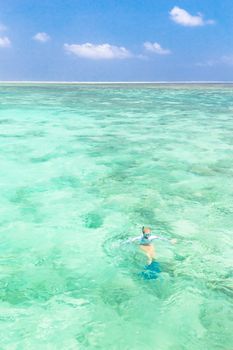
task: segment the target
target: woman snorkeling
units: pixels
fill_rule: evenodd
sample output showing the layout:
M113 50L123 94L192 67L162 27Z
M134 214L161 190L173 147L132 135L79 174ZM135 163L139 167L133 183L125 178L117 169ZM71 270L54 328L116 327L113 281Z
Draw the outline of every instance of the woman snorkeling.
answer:
M151 234L151 230L150 227L144 227L143 225L142 230L142 235L138 236L128 240L127 242L136 242L138 243L140 248L146 255L148 259L148 265L155 261L156 255L154 246L152 242L157 239L158 239L170 242L170 243L175 244L176 242L176 240L174 239L170 240L166 238Z

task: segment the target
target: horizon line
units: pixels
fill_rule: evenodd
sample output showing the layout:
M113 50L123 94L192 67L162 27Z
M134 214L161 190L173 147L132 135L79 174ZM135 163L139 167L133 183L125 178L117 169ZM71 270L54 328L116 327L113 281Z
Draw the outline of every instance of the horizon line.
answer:
M197 81L193 80L187 81L59 81L27 80L2 80L4 81L0 81L0 84L8 83L9 84L17 83L26 84L30 83L31 84L233 84L233 81L217 81L219 80L207 81L203 80Z

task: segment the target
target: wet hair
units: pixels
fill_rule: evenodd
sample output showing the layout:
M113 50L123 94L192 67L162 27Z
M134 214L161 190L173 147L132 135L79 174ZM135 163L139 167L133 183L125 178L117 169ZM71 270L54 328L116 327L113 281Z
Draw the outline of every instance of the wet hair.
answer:
M148 230L151 232L151 229L148 227L142 226L142 233L145 234L145 231Z

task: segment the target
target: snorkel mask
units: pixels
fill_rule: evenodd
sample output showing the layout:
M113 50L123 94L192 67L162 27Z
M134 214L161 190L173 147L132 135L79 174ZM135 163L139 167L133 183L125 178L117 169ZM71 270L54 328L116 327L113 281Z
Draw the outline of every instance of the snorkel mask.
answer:
M151 236L151 232L145 233L144 230L144 225L142 228L143 237L146 239L147 239Z

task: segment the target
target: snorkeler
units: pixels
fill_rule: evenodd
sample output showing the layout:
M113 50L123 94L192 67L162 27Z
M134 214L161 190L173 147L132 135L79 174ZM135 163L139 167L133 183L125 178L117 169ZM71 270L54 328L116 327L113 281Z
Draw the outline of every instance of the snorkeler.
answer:
M148 227L144 227L143 225L142 230L142 235L128 240L127 242L136 242L138 243L140 248L146 255L148 259L148 265L155 261L156 253L155 255L155 250L153 244L152 245L153 240L158 239L170 242L170 243L175 244L176 242L176 240L174 239L170 240L166 238L157 236L158 235L152 235L151 233L151 229Z

